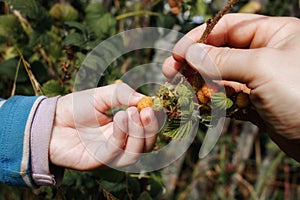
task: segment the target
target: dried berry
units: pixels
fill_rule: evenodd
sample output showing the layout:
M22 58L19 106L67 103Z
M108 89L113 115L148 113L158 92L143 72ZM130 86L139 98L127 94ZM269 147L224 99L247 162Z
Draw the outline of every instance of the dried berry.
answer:
M178 7L174 7L171 9L171 13L175 15L179 14L180 12L180 8Z
M241 92L237 94L235 103L237 107L242 108L244 108L250 105L250 101L249 94L242 92Z
M171 8L176 7L177 7L181 6L182 2L182 0L168 0L168 3Z
M152 105L153 99L151 97L145 96L147 97L144 97L138 102L137 107L139 111L140 111L145 108L147 107L151 107Z

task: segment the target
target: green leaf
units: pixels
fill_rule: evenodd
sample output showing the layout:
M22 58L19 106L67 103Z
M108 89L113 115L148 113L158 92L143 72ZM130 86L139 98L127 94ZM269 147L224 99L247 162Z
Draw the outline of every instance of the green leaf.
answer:
M128 186L127 186L129 190L133 195L133 196L137 197L141 192L141 186L137 178L128 177Z
M7 77L8 79L13 81L15 78L15 76L18 64L19 64L19 60L14 58L7 60L0 63L0 75ZM26 72L22 64L20 64L19 72L17 81L20 82L24 82L28 80L28 77Z
M25 4L23 0L9 0L5 2L7 2L11 5L12 9L14 9L19 11L28 18L30 19L31 25L33 29L39 32L43 32L50 29L52 25L52 21L50 16L46 9L40 5L37 1L33 0L26 0Z
M82 24L76 21L68 21L64 23L64 24L70 28L73 28L79 30L77 31L85 32L85 26Z
M171 29L174 25L176 22L176 17L170 15L160 14L159 13L158 22L158 26L161 27L167 28Z
M144 191L144 192L141 193L137 200L152 200L152 198L149 193Z
M213 94L211 98L211 100L212 104L221 109L228 109L232 107L233 105L233 101L227 97L225 93L221 92L219 92L214 94Z
M30 37L30 46L34 47L39 45L44 46L45 46L49 45L52 41L51 35L47 32L42 32L44 33L37 31L33 31Z
M179 95L179 99L182 95L184 97L188 97L192 96L192 88L189 88L183 84L181 84L176 88L177 94Z
M150 175L151 177L148 182L149 182L150 187L150 191L149 192L154 199L163 193L163 189L165 185L164 186L164 182L161 176L162 175L160 175L153 173Z
M120 182L124 182L125 180L125 173L121 171L110 168L108 169L101 169L97 170L97 175L95 176L98 176L102 179L100 180L105 180L111 182L119 183Z
M43 84L42 89L43 92L45 96L50 97L61 95L64 95L68 93L66 89L67 88L62 87L59 83L58 81L54 80L50 80Z
M32 72L35 76L38 82L41 83L46 82L49 77L48 71L47 70L43 63L39 61L33 61L31 64L31 70Z
M95 2L91 2L86 8L85 10L86 14L85 18L86 18L87 22L88 21L92 19L96 19L100 16L104 14L106 11L104 6L103 3Z
M104 39L116 33L116 20L114 16L106 11L104 7L101 3L91 3L86 7L86 12L85 21L90 29L95 33L98 38L100 38Z
M82 35L78 33L74 32L75 33L69 33L71 34L67 35L63 42L64 45L71 45L81 47L84 43L85 41Z
M57 20L62 21L73 21L77 19L78 17L78 12L72 5L65 3L55 3L51 8L49 12L52 17Z
M13 15L1 15L0 18L0 36L7 38L12 37L10 36L14 35L17 23L17 20L15 16Z
M103 39L116 33L116 21L114 17L109 13L107 13L94 20L89 22L88 24L91 29L95 32L96 36L101 38Z
M30 18L34 18L36 16L36 12L39 10L37 2L34 0L26 0L26 2L25 4L23 0L6 0L6 2L10 4L13 10L14 9L19 11L23 14L29 17Z
M121 192L121 191L126 189L126 183L125 181L121 182L118 183L105 180L101 180L100 183L101 186L108 191L112 193L117 193Z
M192 123L193 121L191 119L187 121L186 122L179 119L174 119L170 121L162 131L162 133L166 136L170 137L173 139L178 140L186 138L190 132L190 131L192 127Z

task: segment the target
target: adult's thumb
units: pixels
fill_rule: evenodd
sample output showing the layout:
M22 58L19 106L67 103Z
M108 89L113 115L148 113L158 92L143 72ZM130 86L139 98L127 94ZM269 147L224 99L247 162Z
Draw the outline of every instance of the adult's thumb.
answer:
M200 43L197 43L190 46L187 51L185 56L186 60L191 67L198 71L202 74L210 77L214 79L220 79L240 82L241 83L249 83L250 80L253 80L254 73L253 72L252 66L256 66L253 60L253 54L256 52L251 49L237 49L225 47L216 47Z

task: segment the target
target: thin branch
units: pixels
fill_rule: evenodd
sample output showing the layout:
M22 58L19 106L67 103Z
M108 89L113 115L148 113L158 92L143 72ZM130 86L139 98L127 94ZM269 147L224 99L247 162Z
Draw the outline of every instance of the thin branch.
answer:
M147 11L143 10L139 10L139 11L130 12L116 16L116 20L119 20L117 21L130 17L140 16L142 15L155 16L159 16L159 13L155 12Z
M236 174L235 176L236 180L240 183L248 190L250 194L252 199L254 200L258 200L259 199L252 185L239 174Z
M11 96L14 96L15 95L17 80L19 72L20 65L21 63L21 59L20 59L17 66L15 75L14 80L13 87L11 92Z
M17 50L19 54L20 58L20 59L22 62L29 78L31 82L35 95L38 96L41 91L41 87L37 80L36 79L30 68L31 68L30 65L25 59L22 53L18 47L16 47Z
M15 10L13 10L13 14L17 17L20 22L23 29L28 36L30 36L30 35L33 31L33 30L30 24L25 17L23 17L21 13L19 11Z
M50 73L52 77L58 78L57 72L53 66L53 65L51 61L47 55L47 54L44 48L42 47L40 47L39 50L42 57L44 59L48 66L49 72Z
M197 42L202 43L206 43L204 42L208 39L207 38L215 26L224 15L239 1L237 0L229 0L225 6L220 10L214 18L207 21L207 25L205 30L202 35L199 41Z

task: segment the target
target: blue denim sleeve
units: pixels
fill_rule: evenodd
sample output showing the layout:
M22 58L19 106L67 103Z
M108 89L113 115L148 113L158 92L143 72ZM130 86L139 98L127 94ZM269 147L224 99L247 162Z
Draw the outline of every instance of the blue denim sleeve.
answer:
M0 177L0 183L11 185L20 186L27 186L34 187L35 185L33 181L31 176L30 153L30 128L32 119L34 115L35 109L37 106L39 97L14 96L6 100L0 108Z

